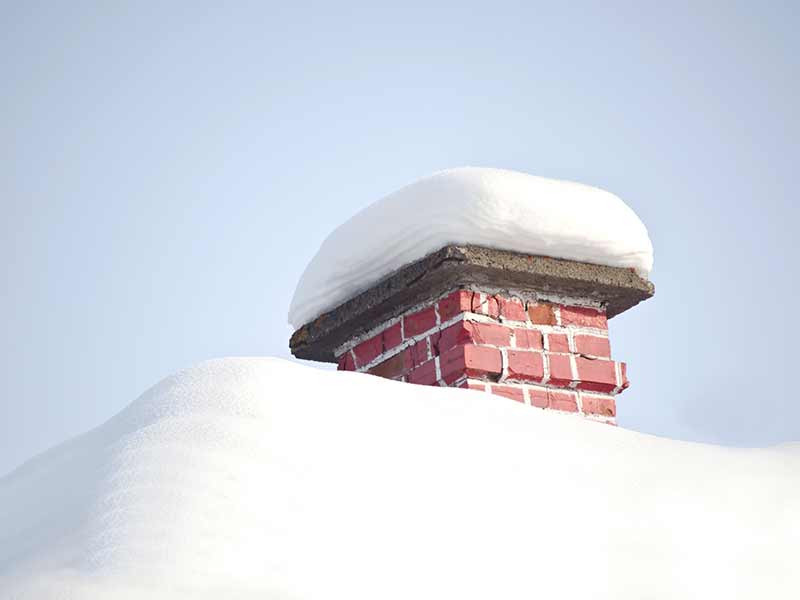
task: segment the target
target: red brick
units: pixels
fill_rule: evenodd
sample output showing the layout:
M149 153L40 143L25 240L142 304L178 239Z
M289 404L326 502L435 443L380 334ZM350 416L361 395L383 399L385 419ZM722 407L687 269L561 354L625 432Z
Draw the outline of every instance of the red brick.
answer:
M591 359L580 357L576 357L576 363L579 383L577 388L582 389L604 392L612 392L616 387L616 375L614 362L609 360Z
M408 375L408 381L411 383L425 385L434 385L438 383L436 376L435 360L430 360L414 368Z
M464 346L456 346L448 350L443 351L440 357L440 363L441 377L447 384L451 384L465 375Z
M401 324L398 322L384 330L380 333L358 344L354 349L356 361L359 367L364 366L380 355L400 345L402 341L401 330Z
M383 331L383 342L384 352L388 351L398 346L402 343L401 325L399 321Z
M471 341L470 331L466 327L464 321L460 321L453 324L441 331L437 346L440 355L451 348L459 345L463 345Z
M395 379L404 375L410 371L413 367L410 351L407 349L380 363L368 371L371 374L390 379Z
M550 325L556 325L557 323L554 310L555 306L548 303L528 303L527 312L531 322L535 324Z
M537 352L521 351L510 350L507 352L508 358L508 377L512 379L528 381L534 381L541 382L544 377L543 357L541 353Z
M578 412L577 401L577 395L573 392L548 391L548 405L550 409L569 412Z
M578 412L577 399L577 393L569 391L560 391L544 389L529 388L528 393L530 400L532 406L539 408L548 408L561 411L570 412Z
M351 352L347 350L339 359L338 370L351 371L355 371L355 366Z
M476 292L474 292L472 297L471 308L472 312L480 314L484 314L494 318L499 317L499 307L497 299L493 296Z
M566 386L570 384L573 380L571 365L570 356L561 354L552 354L548 353L547 356L549 367L549 373L550 377L548 382L554 385Z
M543 346L543 336L540 331L536 330L518 328L514 330L516 346L517 348L542 350Z
M356 366L361 367L367 364L383 353L383 339L381 334L379 334L362 342L354 347L353 351L355 355Z
M547 333L548 347L549 352L561 352L566 353L570 352L568 338L566 334Z
M524 394L521 388L499 385L491 385L491 393L506 397L519 402L524 402Z
M586 335L575 335L575 344L577 353L587 355L606 358L610 357L610 346L609 339L605 337Z
M477 344L486 344L504 347L510 346L510 339L511 333L510 329L504 326L496 324L465 321L464 325L470 332L472 341Z
M436 316L434 307L431 306L422 310L403 317L404 325L404 334L406 339L413 337L431 329L436 326Z
M565 326L570 325L582 327L589 327L601 329L607 329L607 319L605 313L600 310L592 308L562 305L560 308L561 318L561 323Z
M500 351L494 348L467 345L465 346L456 346L446 351L441 355L440 364L442 378L446 383L450 384L465 375L469 377L483 377L491 375L500 376L502 361Z
M468 345L464 347L464 355L465 371L468 376L496 375L499 376L502 371L502 359L500 351L495 348Z
M468 380L467 379L464 383L468 389L485 392L486 388L485 383Z
M506 298L502 296L496 296L499 308L499 315L506 319L518 321L527 321L527 315L523 304L519 299L513 298Z
M457 290L439 301L438 304L438 309L441 321L444 322L452 318L461 313L468 312L471 310L472 292L464 290Z
M583 413L589 414L604 415L602 416L612 417L616 415L615 399L611 396L595 396L585 394L581 396Z
M549 405L549 398L547 390L541 389L529 388L528 393L530 400L532 406L540 408L547 408Z
M621 390L627 389L629 387L630 383L627 377L627 368L626 363L620 361L619 366L620 364L621 380Z
M442 331L438 346L440 352L452 348L453 346L471 343L496 345L506 347L510 346L510 330L502 325L490 323L481 323L470 321L459 321Z
M488 304L486 312L487 312L488 316L492 317L496 319L500 317L499 303L496 297L492 296L487 298L487 302Z
M486 301L487 307L486 305L485 311L487 315L493 318L498 319L500 315L499 302L496 296L487 296Z
M428 347L427 340L424 339L416 343L415 343L408 348L412 362L415 367L429 360L428 353Z
M428 338L429 345L432 357L438 356L440 353L439 345L440 346L441 331L436 331L431 334Z

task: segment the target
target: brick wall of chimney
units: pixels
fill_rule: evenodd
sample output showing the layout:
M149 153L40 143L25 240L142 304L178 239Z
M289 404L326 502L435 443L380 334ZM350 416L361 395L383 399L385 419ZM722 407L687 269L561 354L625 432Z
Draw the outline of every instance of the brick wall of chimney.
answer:
M616 419L615 396L628 387L625 364L611 359L606 316L602 309L576 303L530 302L500 294L488 294L466 290L456 290L426 305L418 307L343 345L335 351L340 370L358 371L415 384L459 387L490 392L534 407L581 414L593 419L614 424Z

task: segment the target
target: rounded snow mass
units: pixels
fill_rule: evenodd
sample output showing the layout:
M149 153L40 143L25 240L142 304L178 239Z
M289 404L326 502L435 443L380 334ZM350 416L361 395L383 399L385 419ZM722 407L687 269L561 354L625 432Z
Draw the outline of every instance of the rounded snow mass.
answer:
M502 169L463 167L441 171L402 188L374 203L337 228L326 238L301 277L290 306L288 323L297 328L359 294L395 271L449 244L467 244L617 267L632 268L645 278L652 268L653 251L646 227L632 210L618 197L601 189L573 182L555 180Z
M797 600L800 581L795 555L800 542L800 446L742 450L668 440L528 406L483 392L404 384L364 374L328 371L270 358L228 358L205 362L164 379L102 426L43 453L0 480L0 598L20 600L318 600L438 600L449 597L464 600L545 598L615 600L701 598Z

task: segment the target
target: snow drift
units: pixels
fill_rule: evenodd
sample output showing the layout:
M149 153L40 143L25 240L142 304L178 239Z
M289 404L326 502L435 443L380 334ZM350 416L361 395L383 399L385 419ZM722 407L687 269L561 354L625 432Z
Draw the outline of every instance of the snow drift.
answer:
M796 554L800 541L800 448L734 449L671 441L539 410L481 392L414 386L360 374L321 371L274 359L224 359L204 363L162 381L105 424L32 460L0 481L0 597L17 599L168 598L386 599L675 598L798 598L800 591Z
M290 307L289 323L297 328L368 288L394 271L451 243L467 243L499 249L618 267L632 268L646 277L653 265L653 250L646 228L633 211L619 198L604 190L576 183L549 179L507 170L465 167L443 171L415 182L380 200L354 216L330 234L301 277Z

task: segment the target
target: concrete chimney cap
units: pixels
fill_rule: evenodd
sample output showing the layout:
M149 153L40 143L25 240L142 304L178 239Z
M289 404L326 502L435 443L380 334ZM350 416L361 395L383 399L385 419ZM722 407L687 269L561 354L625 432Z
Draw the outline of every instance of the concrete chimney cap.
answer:
M357 337L421 304L429 303L454 289L470 289L484 293L502 293L530 301L547 300L563 300L602 307L609 319L654 295L654 285L631 269L591 264L468 245L449 245L390 275L363 292L297 329L290 339L290 351L299 358L328 362L336 362L335 349L344 342Z

